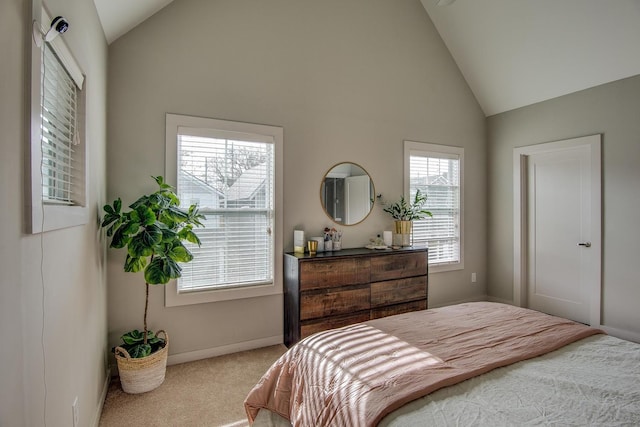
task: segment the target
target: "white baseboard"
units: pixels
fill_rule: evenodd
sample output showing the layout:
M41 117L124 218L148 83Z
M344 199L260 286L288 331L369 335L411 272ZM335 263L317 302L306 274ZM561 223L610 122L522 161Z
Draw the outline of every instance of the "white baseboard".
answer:
M283 335L280 335L247 341L216 347L170 355L168 356L167 365L171 365L189 362L233 353L281 344L283 343Z
M599 325L593 326L599 328L606 332L609 335L622 339L633 342L640 343L640 333L638 332L621 329L610 327L603 325ZM508 300L504 300L496 297L488 296L487 300L491 302L497 302L506 304L515 305L513 301Z
M634 341L632 342L640 343L640 333L632 331L614 328L602 325L600 325L599 328L605 331L609 335L622 339L629 341Z
M107 369L105 381L103 387L99 401L99 404L95 414L92 425L94 427L98 427L100 420L104 404L106 398L110 383L111 379L111 369Z
M508 300L491 296L487 296L487 301L511 305L515 305L514 301L512 300Z

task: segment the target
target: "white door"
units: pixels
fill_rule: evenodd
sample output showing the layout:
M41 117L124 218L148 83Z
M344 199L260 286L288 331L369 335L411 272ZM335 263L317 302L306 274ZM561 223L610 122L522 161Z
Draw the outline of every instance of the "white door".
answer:
M346 203L345 210L346 224L355 224L363 220L368 214L370 210L371 197L370 186L370 180L368 175L362 175L360 176L354 176L345 178L345 197Z
M565 142L543 144L522 156L523 172L523 211L524 215L523 246L525 305L530 308L588 324L599 323L601 274L600 270L601 256L600 233L600 171L599 140L597 136L597 154L593 144L580 138L569 144Z

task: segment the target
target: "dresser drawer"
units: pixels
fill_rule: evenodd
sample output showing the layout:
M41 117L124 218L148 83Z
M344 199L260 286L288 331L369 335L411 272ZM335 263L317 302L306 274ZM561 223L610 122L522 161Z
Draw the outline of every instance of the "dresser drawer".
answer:
M300 298L300 319L304 320L342 314L347 314L362 310L368 310L370 307L370 287L366 284L357 287L349 288L343 288L327 291L303 293Z
M348 248L338 251L314 254L285 253L284 262L284 343L289 347L301 339L317 332L362 322L375 318L427 308L428 269L426 248L404 248L396 250L375 251L364 248Z
M418 300L427 298L427 276L413 277L402 279L371 283L371 307L395 304L405 302Z
M415 311L427 309L427 300L421 300L417 301L389 306L379 307L371 310L371 319L375 319L383 317Z
M315 289L328 288L369 283L370 277L370 258L353 258L351 259L342 259L308 262L302 262L300 266L300 291Z
M370 315L369 311L368 311L343 316L339 316L318 320L320 321L310 321L304 322L301 326L301 338L304 338L317 332L341 327L370 320Z
M388 256L375 256L371 258L371 265L370 280L374 282L407 277L427 275L428 261L426 252L417 252L413 253L396 254Z

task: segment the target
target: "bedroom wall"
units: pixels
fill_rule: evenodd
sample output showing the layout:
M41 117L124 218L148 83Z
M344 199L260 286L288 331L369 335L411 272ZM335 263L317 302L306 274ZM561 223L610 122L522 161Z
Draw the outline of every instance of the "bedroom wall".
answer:
M430 275L430 306L485 297L486 287L486 168L484 115L419 0L366 0L302 2L291 0L229 0L209 1L185 0L173 3L112 44L109 49L108 196L130 202L142 192L154 188L149 176L164 173L165 119L166 112L280 126L284 127L284 247L291 251L293 228L304 228L310 237L332 223L320 207L319 184L325 172L337 162L352 161L362 165L374 179L376 192L393 201L402 193L403 167L403 139L460 146L466 149L465 230L465 270ZM172 355L282 336L282 295L191 306L164 308L164 288L152 287L149 319L151 327L170 330ZM109 251L109 331L112 345L122 332L140 324L145 289L136 275L122 273L123 253ZM359 247L393 224L378 203L370 217L358 225L344 228L344 247ZM470 284L471 271L478 273L478 284Z
M512 164L513 148L593 134L602 134L603 209L602 312L602 324L619 335L640 341L640 312L637 307L640 296L637 261L640 250L640 229L638 225L640 174L638 163L640 156L640 76L635 76L488 118L489 200L488 292L491 297L509 301L513 299L513 223Z
M106 190L105 168L107 47L93 2L82 0L51 0L47 3L52 13L64 15L72 25L64 37L75 53L76 58L86 74L87 108L86 126L89 157L91 222L86 225L35 235L26 234L24 218L27 214L24 197L27 136L28 98L26 87L29 77L31 33L31 0L2 0L0 6L0 125L2 130L0 164L0 272L0 336L3 344L0 353L0 426L42 426L68 426L73 425L72 406L74 398L78 396L79 426L97 425L107 376L105 358L107 347L105 246L96 228L97 206L103 203Z

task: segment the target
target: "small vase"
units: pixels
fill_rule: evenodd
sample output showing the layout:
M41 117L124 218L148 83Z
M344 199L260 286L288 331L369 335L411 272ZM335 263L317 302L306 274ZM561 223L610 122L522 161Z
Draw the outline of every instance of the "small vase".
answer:
M412 230L413 222L411 221L396 220L394 226L395 224L395 245L405 247L411 246L412 242Z
M333 251L333 244L332 240L326 240L324 250L328 252Z
M341 250L341 241L333 241L333 251L337 251Z

